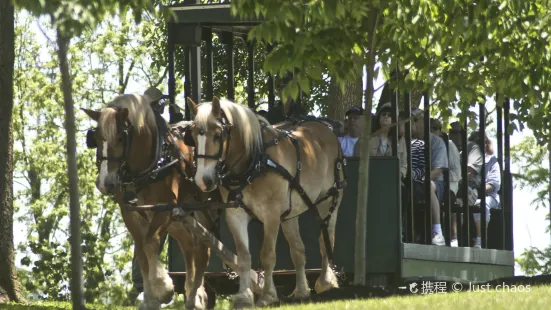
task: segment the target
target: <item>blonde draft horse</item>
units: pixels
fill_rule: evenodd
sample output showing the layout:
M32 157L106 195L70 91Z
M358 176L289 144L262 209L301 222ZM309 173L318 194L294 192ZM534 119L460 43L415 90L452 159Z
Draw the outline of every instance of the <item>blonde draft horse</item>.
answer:
M226 209L227 224L234 238L238 259L239 291L233 298L235 308L253 307L254 300L249 273L251 269L251 256L249 250L248 223L254 216L263 223L264 237L260 255L262 268L265 273L265 280L263 290L256 303L259 308L277 302L278 298L272 275L276 260L275 248L280 224L290 247L291 257L296 270L295 299L309 299L310 292L305 273L305 248L299 232L298 216L309 208L299 191L290 186L290 181L277 171L261 164L256 158L261 154L268 166L275 167L275 162L295 177L300 172L299 182L307 196L313 201L321 201L317 206L320 216L325 218L333 212L327 223L331 252L334 245L334 235L338 209L342 196L342 188L337 190L336 202L326 198L339 179L344 179L344 169L336 171L342 153L338 140L330 128L323 123L312 121L301 124L292 131L292 136L298 144L298 148L287 135L283 135L264 119L256 115L248 108L229 101L221 101L216 97L211 101L197 105L189 98L187 104L197 117L184 139L188 145L195 145L194 158L196 162L195 181L201 190L208 192L219 188L224 202L236 197L234 188L241 189L237 197L243 203L241 208ZM319 293L338 287L338 281L329 263L322 232L319 239L322 259L321 273L315 284L315 291Z
M137 205L146 205L164 203L193 202L193 193L198 192L194 183L184 180L181 175L182 171L191 176L191 168L186 162L192 162L192 149L184 144L181 140L175 139L172 151L180 154L173 156L180 159L166 173L152 183L142 181L151 177L146 172L156 165L165 140L160 130L168 130L166 123L158 113L154 111L144 97L137 95L123 95L116 98L100 112L83 109L86 114L98 124L97 130L89 132L89 138L97 149L98 176L96 182L98 190L104 195L114 195L121 208L122 217L135 243L136 256L144 279L144 302L140 305L140 309L160 309L161 304L172 301L174 289L172 280L165 269L158 261L158 255L160 244L160 236L167 231L170 235L176 239L185 259L186 276L185 289L186 300L185 309L206 309L208 300L203 284L203 276L209 261L208 248L201 243L195 244L193 234L180 222L171 220L171 211L130 211L125 206L124 192L128 190L136 191ZM212 226L204 213L195 211L195 218L209 230ZM122 187L121 182L130 183L131 188Z

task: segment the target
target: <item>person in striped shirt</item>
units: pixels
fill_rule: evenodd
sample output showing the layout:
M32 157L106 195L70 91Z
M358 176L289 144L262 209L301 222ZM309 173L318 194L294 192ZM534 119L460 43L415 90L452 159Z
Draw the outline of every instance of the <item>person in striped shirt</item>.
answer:
M448 169L448 161L447 150L444 141L438 136L429 132L431 152L431 172L429 177L431 181L431 194L429 198L431 206L433 223L432 236L432 245L444 246L446 242L442 232L440 218L440 203L443 199L444 187L442 169ZM412 165L411 170L413 182L414 201L421 201L426 199L424 187L425 177L425 166L424 149L426 141L424 141L425 132L424 123L424 111L416 108L412 113L412 127L413 139L411 145Z

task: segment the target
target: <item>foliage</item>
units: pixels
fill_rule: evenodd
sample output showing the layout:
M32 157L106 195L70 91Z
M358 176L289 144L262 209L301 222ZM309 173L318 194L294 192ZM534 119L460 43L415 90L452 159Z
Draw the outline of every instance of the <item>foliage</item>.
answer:
M549 162L549 149L538 144L534 137L529 137L511 148L512 161L519 165L519 173L514 173L513 176L518 183L514 187L522 190L527 187L537 190L537 197L530 203L538 209L540 207L549 209L549 199L551 182L549 168L545 168L543 165Z
M551 68L551 48L547 31L550 21L548 1L478 1L466 0L458 1L422 0L368 1L360 0L320 1L300 0L282 3L274 0L233 0L232 13L244 18L262 17L267 21L256 27L250 36L268 43L277 43L277 47L268 55L264 68L269 72L294 71L299 72L285 90L295 97L299 86L321 78L321 69L326 68L341 84L346 80L353 80L353 58L360 54L367 65L367 51L372 50L376 54L388 79L392 70L398 64L406 78L392 81L403 89L431 90L433 97L439 99L440 109L451 115L451 103L465 111L477 102L484 103L486 96L501 95L515 100L511 117L531 127L540 144L549 136L549 122L550 118L548 81ZM378 20L377 35L370 40L367 32L370 20ZM459 116L463 118L473 115L465 113Z
M516 261L520 266L524 273L529 276L540 275L547 275L551 273L551 247L547 247L547 248L543 250L533 247L531 247L521 254L521 257L516 259Z
M19 18L25 21L17 24L15 83L15 109L14 113L16 148L16 176L24 188L17 193L18 221L26 225L29 233L28 240L19 246L19 250L27 255L22 259L21 264L30 268L30 274L22 278L28 293L45 299L56 300L68 300L68 281L70 274L68 231L68 183L66 171L64 142L66 137L62 128L64 113L62 106L57 103L63 101L58 86L60 81L54 47L50 41L42 49L31 26L32 19ZM126 295L130 288L130 266L132 241L118 213L118 207L110 198L99 195L95 187L96 168L95 163L95 150L87 150L79 143L77 158L82 209L81 216L82 245L84 261L85 296L88 302L97 302L109 299L112 304L122 304L127 301ZM161 73L149 67L148 56L149 49L137 38L148 24L144 22L139 26L134 25L129 18L102 23L97 31L87 31L71 46L71 74L75 88L74 96L78 106L98 109L131 84L137 83L148 86L147 78L160 79ZM90 125L88 118L83 115L77 119L78 141L83 142L85 131ZM52 25L44 24L43 28L48 34Z
M66 35L79 35L85 30L91 30L108 17L124 16L130 7L137 22L141 21L142 15L144 11L154 11L153 2L148 0L124 0L120 1L110 0L93 1L81 0L51 0L45 1L23 0L12 0L16 8L27 10L36 16L46 15L51 18L53 28L58 29Z
M537 208L549 209L549 197L551 190L551 181L549 168L543 168L544 163L549 163L549 150L537 143L536 139L532 137L528 137L511 149L512 161L517 163L519 167L519 173L512 174L516 181L515 188L520 189L531 188L537 191L536 197L530 204ZM551 273L551 247L542 250L534 247L531 247L525 250L517 261L524 273L528 275L547 274ZM549 231L550 227L546 229Z

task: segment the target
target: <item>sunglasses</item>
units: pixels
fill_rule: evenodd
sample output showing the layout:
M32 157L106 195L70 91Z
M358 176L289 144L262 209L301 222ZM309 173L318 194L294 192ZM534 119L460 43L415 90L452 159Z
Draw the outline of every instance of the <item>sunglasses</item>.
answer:
M441 131L441 127L437 126L432 126L434 127L431 127L433 131Z
M383 112L379 115L382 117L391 117L391 112Z

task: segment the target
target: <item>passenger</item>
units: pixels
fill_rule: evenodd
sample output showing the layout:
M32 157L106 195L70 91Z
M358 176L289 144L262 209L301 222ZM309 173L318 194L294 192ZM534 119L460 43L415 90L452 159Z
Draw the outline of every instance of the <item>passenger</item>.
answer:
M374 135L371 137L369 145L370 151L370 156L392 156L392 140L389 134L392 122L391 115L391 107L390 103L385 103L376 114L374 119L375 123L374 130ZM398 147L397 154L399 159L401 179L406 177L408 167L406 146L404 138L398 138ZM359 144L357 144L355 148L355 156L359 156Z
M449 172L450 194L450 200L451 204L454 204L456 199L459 187L459 182L461 179L461 158L458 149L455 144L451 139L448 139L448 154ZM431 119L431 129L432 133L439 136L443 139L446 139L446 134L442 132L442 125L440 121L436 119ZM452 214L452 237L450 243L451 247L458 247L457 232L456 214Z
M439 137L431 133L430 135L431 155L431 172L430 176L431 182L431 192L430 203L432 211L433 227L432 244L441 246L445 245L445 239L442 233L440 218L440 203L443 199L443 189L444 191L442 169L448 169L448 161L446 148L443 140ZM420 201L426 199L424 193L425 168L424 153L424 134L425 130L424 125L424 111L417 109L412 112L412 132L413 138L411 146L412 169L413 189L415 201Z
M500 209L500 204L498 192L501 184L501 173L497 158L494 154L494 150L491 142L485 134L484 138L485 154L485 184L486 222L490 222L490 209ZM474 213L473 217L475 221L476 235L474 247L481 248L481 226L480 222L481 217L481 213ZM470 135L469 140L479 144L480 136L479 132L474 132ZM477 199L474 205L480 207L481 199Z
M346 112L345 116L345 120L346 134L338 139L341 145L345 157L350 157L354 156L354 149L355 145L359 138L361 134L363 126L363 117L364 109L358 106L353 106Z
M450 140L452 140L459 152L461 152L463 144L462 143L462 135L464 131L462 127L459 122L452 122L450 125L449 136Z

